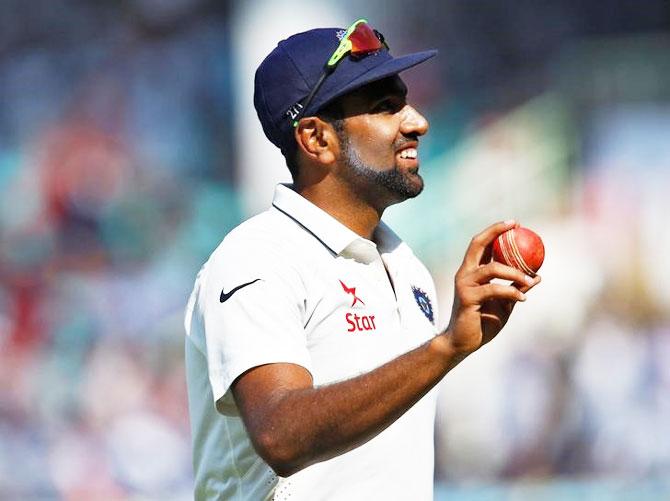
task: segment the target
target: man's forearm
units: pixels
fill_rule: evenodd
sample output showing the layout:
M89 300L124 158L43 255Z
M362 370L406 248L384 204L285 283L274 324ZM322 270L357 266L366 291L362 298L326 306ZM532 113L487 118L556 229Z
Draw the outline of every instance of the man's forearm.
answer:
M320 387L311 387L279 391L273 401L265 403L264 411L245 416L245 422L258 453L281 475L287 476L311 464L331 458L354 448L370 440L396 420L438 383L445 374L465 357L451 350L447 335L440 335L416 349L401 356L370 372L348 380ZM242 399L241 408L246 405ZM257 402L253 407L258 409Z

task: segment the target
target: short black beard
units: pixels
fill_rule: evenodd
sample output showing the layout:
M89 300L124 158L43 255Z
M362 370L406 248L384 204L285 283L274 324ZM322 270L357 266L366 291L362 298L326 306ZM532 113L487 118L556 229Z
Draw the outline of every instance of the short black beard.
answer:
M418 186L411 183L395 164L392 168L378 170L372 168L363 162L356 151L351 145L346 134L341 134L340 141L344 160L355 178L367 181L366 185L369 187L379 187L385 189L386 206L396 203L418 196L423 191L423 183ZM371 193L365 193L369 196Z

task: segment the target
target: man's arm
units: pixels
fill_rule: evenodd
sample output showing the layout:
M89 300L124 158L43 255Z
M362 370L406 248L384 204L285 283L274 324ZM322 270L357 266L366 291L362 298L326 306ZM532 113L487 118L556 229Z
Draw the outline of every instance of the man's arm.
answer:
M232 386L233 394L250 437L258 453L279 475L288 476L314 463L328 459L348 451L368 441L394 422L441 380L444 375L466 357L494 337L505 324L516 302L525 300L524 293L539 282L539 277L531 280L518 270L490 261L491 244L497 235L514 226L513 222L494 224L473 238L455 278L455 296L451 319L447 330L423 345L370 372L348 380L316 388L307 369L291 364L269 364L253 368L241 375ZM493 278L508 280L523 286L490 283Z

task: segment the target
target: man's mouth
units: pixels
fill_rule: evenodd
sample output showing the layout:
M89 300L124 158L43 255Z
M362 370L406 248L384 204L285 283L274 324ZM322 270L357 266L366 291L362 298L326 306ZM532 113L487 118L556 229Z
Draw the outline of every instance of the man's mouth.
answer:
M418 171L419 164L418 155L418 149L415 144L410 146L406 146L396 153L397 163L413 175Z
M418 152L416 148L406 148L401 151L399 155L401 159L416 159L418 156Z

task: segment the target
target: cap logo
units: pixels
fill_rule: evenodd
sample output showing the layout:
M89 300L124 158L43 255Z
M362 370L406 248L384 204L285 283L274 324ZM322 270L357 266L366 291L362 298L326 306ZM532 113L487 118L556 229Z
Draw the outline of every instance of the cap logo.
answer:
M292 121L293 120L299 115L300 111L303 107L301 103L298 102L290 107L285 114L285 116L289 117Z
M343 39L347 32L347 30L341 29L336 32L336 36L340 41Z

